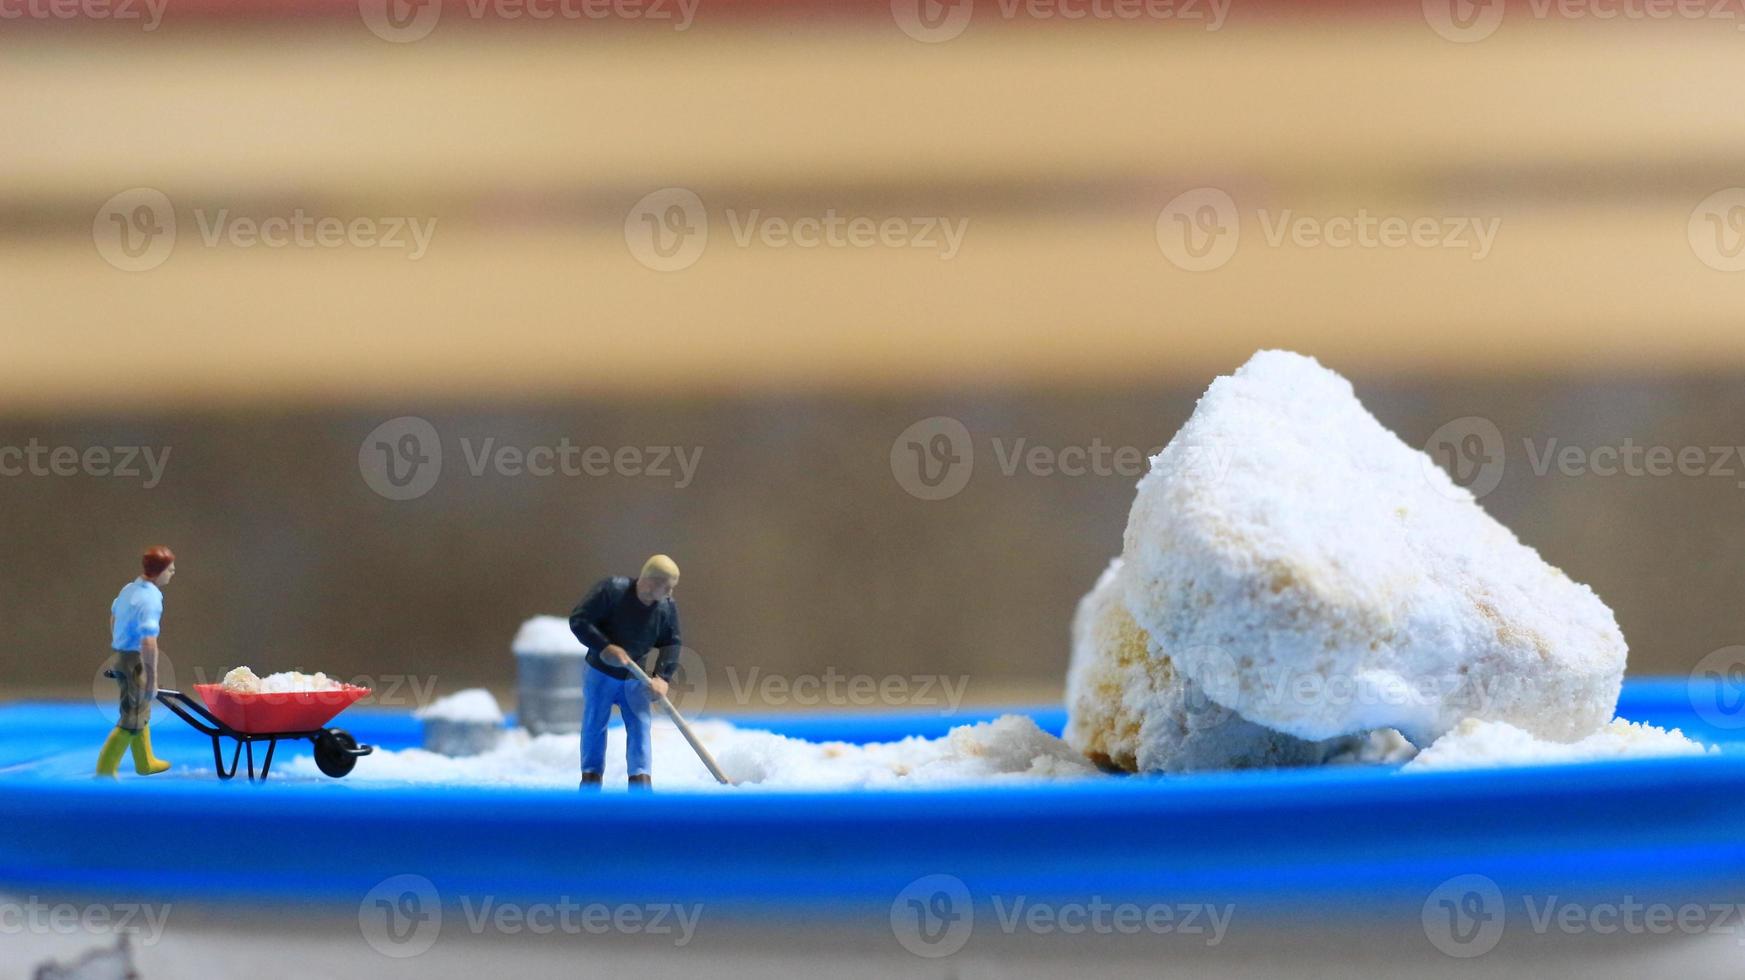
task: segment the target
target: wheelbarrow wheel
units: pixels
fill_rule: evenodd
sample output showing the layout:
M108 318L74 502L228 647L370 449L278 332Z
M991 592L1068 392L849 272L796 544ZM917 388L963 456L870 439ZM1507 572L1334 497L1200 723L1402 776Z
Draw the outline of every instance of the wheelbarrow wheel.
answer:
M354 737L343 729L326 729L316 739L314 745L314 757L319 770L329 777L340 778L350 773L356 765L358 744Z

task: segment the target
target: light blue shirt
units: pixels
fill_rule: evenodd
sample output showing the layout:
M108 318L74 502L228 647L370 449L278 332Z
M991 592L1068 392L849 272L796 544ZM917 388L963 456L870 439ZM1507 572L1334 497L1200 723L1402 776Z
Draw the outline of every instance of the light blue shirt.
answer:
M159 636L163 610L163 594L156 585L143 579L136 579L122 589L112 604L113 627L112 636L112 649L119 651L138 651L144 638Z

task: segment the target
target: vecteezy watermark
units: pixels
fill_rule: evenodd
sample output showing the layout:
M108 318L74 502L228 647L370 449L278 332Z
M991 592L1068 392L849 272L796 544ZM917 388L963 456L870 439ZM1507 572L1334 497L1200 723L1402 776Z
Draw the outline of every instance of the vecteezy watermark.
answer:
M1718 272L1745 272L1745 187L1734 187L1715 192L1704 199L1692 211L1687 226L1687 236L1693 252L1702 263Z
M1422 924L1427 938L1438 950L1451 957L1468 959L1493 951L1510 927L1523 928L1535 935L1728 935L1745 946L1745 904L1688 902L1678 903L1644 901L1627 894L1615 898L1574 900L1551 894L1519 895L1521 918L1513 919L1498 883L1483 874L1463 874L1443 881L1427 896L1422 909Z
M142 33L154 32L161 24L169 0L0 0L0 21L27 20L139 22Z
M1464 490L1475 499L1481 499L1499 486L1506 466L1506 450L1500 428L1490 418L1468 416L1448 421L1434 431L1423 447L1426 477L1435 489L1447 496L1457 499Z
M99 209L93 220L92 235L97 252L104 260L117 269L128 272L142 272L157 268L167 261L174 249L177 235L176 212L168 196L155 188L137 187L114 194Z
M1222 646L1188 641L1174 646L1178 663L1191 664L1204 699L1189 698L1187 711L1215 713L1234 709L1252 717L1320 715L1333 714L1344 717L1374 717L1380 708L1390 718L1413 719L1427 725L1440 716L1495 717L1495 706L1517 703L1536 694L1537 680L1508 674L1470 671L1460 664L1403 679L1361 670L1303 668L1291 664L1260 666Z
M700 0L466 0L461 12L472 21L568 21L598 21L645 22L668 26L675 32L684 32L693 24ZM369 30L379 38L392 43L409 43L425 39L435 30L445 7L443 0L358 0L360 16Z
M131 446L95 446L77 447L66 445L48 446L33 438L24 445L0 445L0 478L39 477L59 478L86 477L105 479L140 480L143 489L154 489L162 482L173 447Z
M200 243L207 248L326 249L350 248L404 251L409 261L418 261L426 255L438 225L436 217L319 215L299 206L284 214L236 215L228 208L194 208L193 215ZM142 272L157 268L170 258L178 242L178 216L173 202L160 190L142 187L120 192L101 205L93 221L92 236L99 256L121 271Z
M729 666L725 672L735 704L774 707L796 706L937 708L941 716L955 714L961 706L969 681L968 675L891 674L879 675L843 672L831 665L820 674L796 675L767 671L755 666L741 674L737 667Z
M1066 935L1172 935L1198 937L1209 948L1223 942L1234 914L1234 905L1199 902L1113 902L1095 894L1079 900L1038 900L1025 895L990 895L995 927L1003 934ZM904 949L923 958L942 958L960 951L970 939L977 919L974 899L966 883L952 874L931 874L913 880L896 895L889 910L892 933Z
M95 708L107 724L112 726L120 722L120 680L110 674L118 670L119 654L112 652L99 661L91 677L91 691ZM155 687L160 690L179 690L183 687L177 681L177 672L172 658L160 649L155 665Z
M367 689L370 694L354 703L366 706L401 708L423 708L434 702L439 679L436 675L381 673L348 675L326 675L328 679L338 684ZM224 677L197 665L191 671L193 686L223 683ZM162 679L164 658L160 653L160 687L177 688L173 682ZM311 695L317 700L330 693L326 691L312 691Z
M731 243L738 248L760 247L772 249L907 249L936 253L942 261L958 256L968 231L968 217L849 214L830 207L817 214L789 215L770 214L759 208L741 209L728 208L722 213ZM658 272L675 272L691 267L702 257L710 240L711 216L700 196L688 188L670 187L648 193L629 210L624 223L624 237L631 255L642 265Z
M1253 212L1265 246L1272 248L1292 247L1304 249L1419 249L1464 252L1471 261L1483 261L1491 253L1503 222L1499 216L1378 214L1361 207L1349 214L1309 215L1287 208L1275 210L1262 207ZM1218 187L1200 187L1176 195L1159 211L1155 228L1157 245L1169 262L1184 271L1203 272L1221 268L1234 257L1242 237L1242 212L1232 195Z
M703 450L701 446L609 446L580 444L565 436L552 443L517 445L499 442L496 437L459 439L464 472L472 478L596 478L613 477L671 480L675 489L686 489L696 477ZM381 423L364 438L358 450L358 467L366 484L381 497L398 501L421 498L435 486L444 469L445 455L441 436L430 422L417 416L403 416Z
M1436 887L1426 898L1421 911L1421 923L1427 938L1441 952L1454 958L1470 958L1488 953L1498 944L1504 931L1506 911L1501 890L1492 879L1480 874L1466 874L1447 879Z
M1628 437L1615 444L1587 445L1567 444L1557 437L1522 438L1522 449L1532 474L1542 478L1554 473L1566 477L1666 478L1671 477L1732 479L1740 489L1745 489L1745 446L1679 446L1640 444ZM1479 499L1497 488L1507 465L1507 452L1501 431L1491 419L1470 416L1444 423L1424 445L1427 472L1439 467L1453 483ZM1440 489L1448 490L1447 482L1430 473L1431 482Z
M949 416L935 416L912 423L893 440L889 455L890 468L899 487L918 499L934 501L953 498L966 487L975 468L976 443L965 423ZM993 436L988 443L999 473L1004 477L1072 478L1105 477L1136 479L1148 472L1149 460L1163 451L1163 447L1146 448L1108 443L1097 436L1084 443L1057 445L1031 442L1028 437ZM1221 480L1233 458L1230 449L1201 446L1185 446L1177 450L1180 464L1201 469L1206 480Z
M427 252L438 222L437 217L389 216L342 217L314 215L299 206L286 215L270 215L265 217L237 216L222 208L213 213L197 207L194 214L202 243L209 248L222 244L235 248L302 249L368 248L405 251L409 261L419 261Z
M1745 728L1745 646L1734 645L1721 648L1708 654L1695 665L1687 682L1688 696L1693 708L1702 720L1714 727L1726 730Z
M1631 477L1717 477L1734 479L1737 487L1745 489L1742 466L1745 461L1745 446L1693 446L1639 445L1627 437L1618 445L1585 446L1561 444L1558 439L1548 438L1537 442L1529 438L1522 440L1534 475L1544 477L1554 468L1562 476Z
M466 894L452 896L461 913L461 919L445 918L443 896L429 878L415 874L397 874L378 883L361 899L358 909L359 929L366 943L380 955L403 960L431 950L445 929L463 928L470 935L538 936L551 935L580 936L632 935L656 937L679 948L691 944L703 911L702 904L581 902L567 895L545 902L519 902Z
M1745 7L1737 0L1523 0L1421 0L1424 20L1436 34L1454 43L1474 43L1491 37L1501 26L1508 10L1526 14L1535 20L1594 21L1713 21L1732 24L1737 30L1745 30Z
M1148 21L1193 24L1208 32L1216 32L1224 26L1233 0L997 0L993 8L981 7L984 13L993 13L1002 21ZM967 30L978 6L974 0L891 0L891 13L896 25L910 38L927 44L954 40Z
M0 935L74 936L125 935L137 940L141 946L153 946L162 938L172 906L137 903L93 903L47 902L32 896L22 901L0 899Z
M720 706L725 697L737 708L810 707L894 707L936 709L941 716L957 714L964 700L969 681L968 675L884 674L856 673L828 665L823 671L798 674L771 670L756 666L745 669L733 664L719 670L712 684L705 659L696 649L681 645L677 657L677 665L669 681L668 699L687 717L704 714ZM718 683L724 673L727 687Z

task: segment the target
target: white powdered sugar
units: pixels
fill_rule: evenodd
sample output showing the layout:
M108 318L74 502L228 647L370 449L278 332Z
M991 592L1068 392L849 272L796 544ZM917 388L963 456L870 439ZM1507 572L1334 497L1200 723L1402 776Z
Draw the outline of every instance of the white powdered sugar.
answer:
M272 694L317 692L342 690L347 685L343 682L329 677L324 673L308 674L296 671L273 673L263 678L256 675L252 669L245 665L228 671L221 682L223 688L234 693L249 694Z
M571 655L579 657L586 655L586 649L572 632L566 618L548 615L531 617L521 625L511 645L511 652L515 654L542 655Z
M415 717L428 721L444 721L475 724L504 724L505 718L495 697L486 688L465 689L442 698L415 712Z
M1306 356L1263 350L1233 375L1216 379L1140 484L1125 533L1125 607L1179 670L1216 702L1267 728L1312 740L1394 727L1422 746L1469 717L1505 721L1544 738L1570 742L1598 729L1615 711L1627 646L1610 611L1589 588L1570 580L1491 517L1424 454L1389 432L1357 401L1349 382Z
M1007 715L990 722L961 726L936 739L913 737L894 742L860 745L841 742L810 742L708 719L692 722L695 732L737 786L735 790L776 789L933 788L959 785L1036 781L1095 776L1097 772L1063 741L1044 732L1028 717ZM553 734L534 736L519 730L507 732L496 747L477 755L454 758L419 749L379 750L360 760L347 784L458 784L576 789L579 777L579 749L577 736ZM672 723L657 718L652 727L653 772L656 789L721 790ZM611 792L625 788L623 728L609 728L604 785ZM292 773L317 775L312 757L299 757L290 764Z
M1122 560L1115 559L1080 603L1072 627L1072 658L1067 678L1066 741L1105 768L1134 772L1184 772L1200 770L1315 765L1340 752L1355 756L1359 744L1355 737L1310 742L1254 724L1213 701L1176 669L1167 653L1157 648L1128 612L1122 601Z
M1688 739L1679 729L1668 730L1618 719L1575 742L1557 742L1541 739L1508 723L1468 719L1440 738L1404 766L1403 771L1412 772L1509 765L1525 765L1664 756L1699 755L1719 751Z

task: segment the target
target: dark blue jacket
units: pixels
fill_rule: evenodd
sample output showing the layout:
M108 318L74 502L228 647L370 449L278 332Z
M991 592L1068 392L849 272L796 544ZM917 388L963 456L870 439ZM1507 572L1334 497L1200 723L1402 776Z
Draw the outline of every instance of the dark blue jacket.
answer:
M681 638L677 607L669 597L649 606L637 598L633 578L620 576L603 579L574 607L569 620L571 631L587 649L586 659L591 666L621 680L631 676L627 668L604 662L600 655L606 646L616 644L640 664L651 649L660 649L659 661L649 675L669 680L678 669Z

